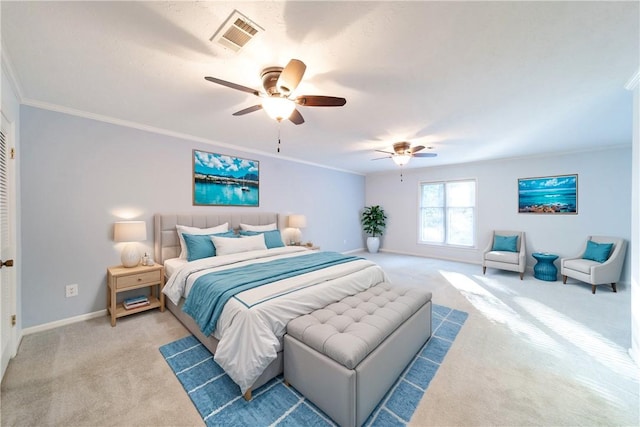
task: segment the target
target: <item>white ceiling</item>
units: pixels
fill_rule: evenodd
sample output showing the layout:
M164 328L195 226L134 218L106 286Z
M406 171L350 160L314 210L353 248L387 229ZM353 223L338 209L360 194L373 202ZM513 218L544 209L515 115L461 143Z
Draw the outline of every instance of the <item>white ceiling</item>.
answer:
M439 157L414 159L407 167L421 167L631 144L632 120L632 94L624 86L638 72L640 44L639 2L190 2L1 2L3 57L15 78L22 103L170 131L175 134L364 174L397 168L390 159L370 161L399 140L432 147ZM297 127L289 121L281 123L281 154L276 154L279 126L262 111L234 118L231 113L257 103L258 97L204 81L206 75L261 89L260 71L267 66L284 66L292 57L306 62L307 71L295 94L340 96L348 99L345 107L327 108L298 107L307 122ZM208 41L235 8L266 30L238 53Z

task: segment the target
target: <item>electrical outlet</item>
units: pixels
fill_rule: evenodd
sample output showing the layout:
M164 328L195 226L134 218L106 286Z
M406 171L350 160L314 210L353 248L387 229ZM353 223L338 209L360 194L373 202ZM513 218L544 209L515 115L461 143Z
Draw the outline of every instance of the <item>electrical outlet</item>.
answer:
M65 289L66 294L65 295L67 298L77 296L78 294L78 285L76 284L69 284L71 285L67 285Z

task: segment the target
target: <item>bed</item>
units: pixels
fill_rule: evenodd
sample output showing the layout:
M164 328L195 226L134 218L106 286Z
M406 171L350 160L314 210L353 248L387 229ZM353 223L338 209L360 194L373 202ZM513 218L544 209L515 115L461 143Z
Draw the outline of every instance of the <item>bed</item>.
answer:
M226 213L222 214L156 214L154 218L155 245L154 250L156 262L163 264L167 275L164 290L167 307L203 345L214 354L214 359L238 386L245 399L251 399L251 391L283 372L282 341L288 321L368 288L386 280L385 272L373 262L357 257L348 257L334 253L316 253L303 247L290 246L263 248L230 253L188 261L180 258L181 247L176 226L185 226L211 229L225 224L237 234L241 224L252 226L259 230L273 224L279 229L279 216L275 213ZM201 319L196 320L183 311L189 292L196 288L194 283L205 276L237 272L243 277L252 277L253 271L277 265L305 266L322 257L335 259L335 263L320 268L303 270L297 274L288 274L279 280L244 290L227 301L214 324L214 329L204 327ZM188 309L192 309L195 298L192 294ZM254 239L252 235L245 240Z

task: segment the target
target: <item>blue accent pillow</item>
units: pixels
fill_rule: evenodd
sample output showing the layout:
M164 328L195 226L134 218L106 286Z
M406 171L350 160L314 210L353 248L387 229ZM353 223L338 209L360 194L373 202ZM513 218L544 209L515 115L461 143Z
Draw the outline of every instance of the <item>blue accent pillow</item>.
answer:
M268 249L280 247L284 247L285 246L282 240L280 230L262 231L259 232L255 231L241 230L239 235L250 236L256 235L263 234L265 239L265 244Z
M518 235L510 236L506 236L494 235L494 242L492 250L495 251L500 251L517 252L517 241Z
M590 240L587 242L587 246L582 258L595 261L601 263L605 262L608 258L614 243L597 243Z
M210 236L233 237L239 237L232 231L224 233L218 233L206 235L197 235L182 233L187 249L187 260L192 261L203 258L215 256L216 252L215 247L210 237Z

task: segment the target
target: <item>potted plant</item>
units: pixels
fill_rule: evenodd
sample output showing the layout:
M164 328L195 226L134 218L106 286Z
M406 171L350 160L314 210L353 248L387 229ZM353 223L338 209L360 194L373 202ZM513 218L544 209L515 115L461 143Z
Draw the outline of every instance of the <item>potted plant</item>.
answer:
M370 253L375 253L378 251L380 244L379 236L383 234L386 224L386 216L383 209L378 205L365 207L361 215L361 222L364 232L370 236L367 239L367 248Z

